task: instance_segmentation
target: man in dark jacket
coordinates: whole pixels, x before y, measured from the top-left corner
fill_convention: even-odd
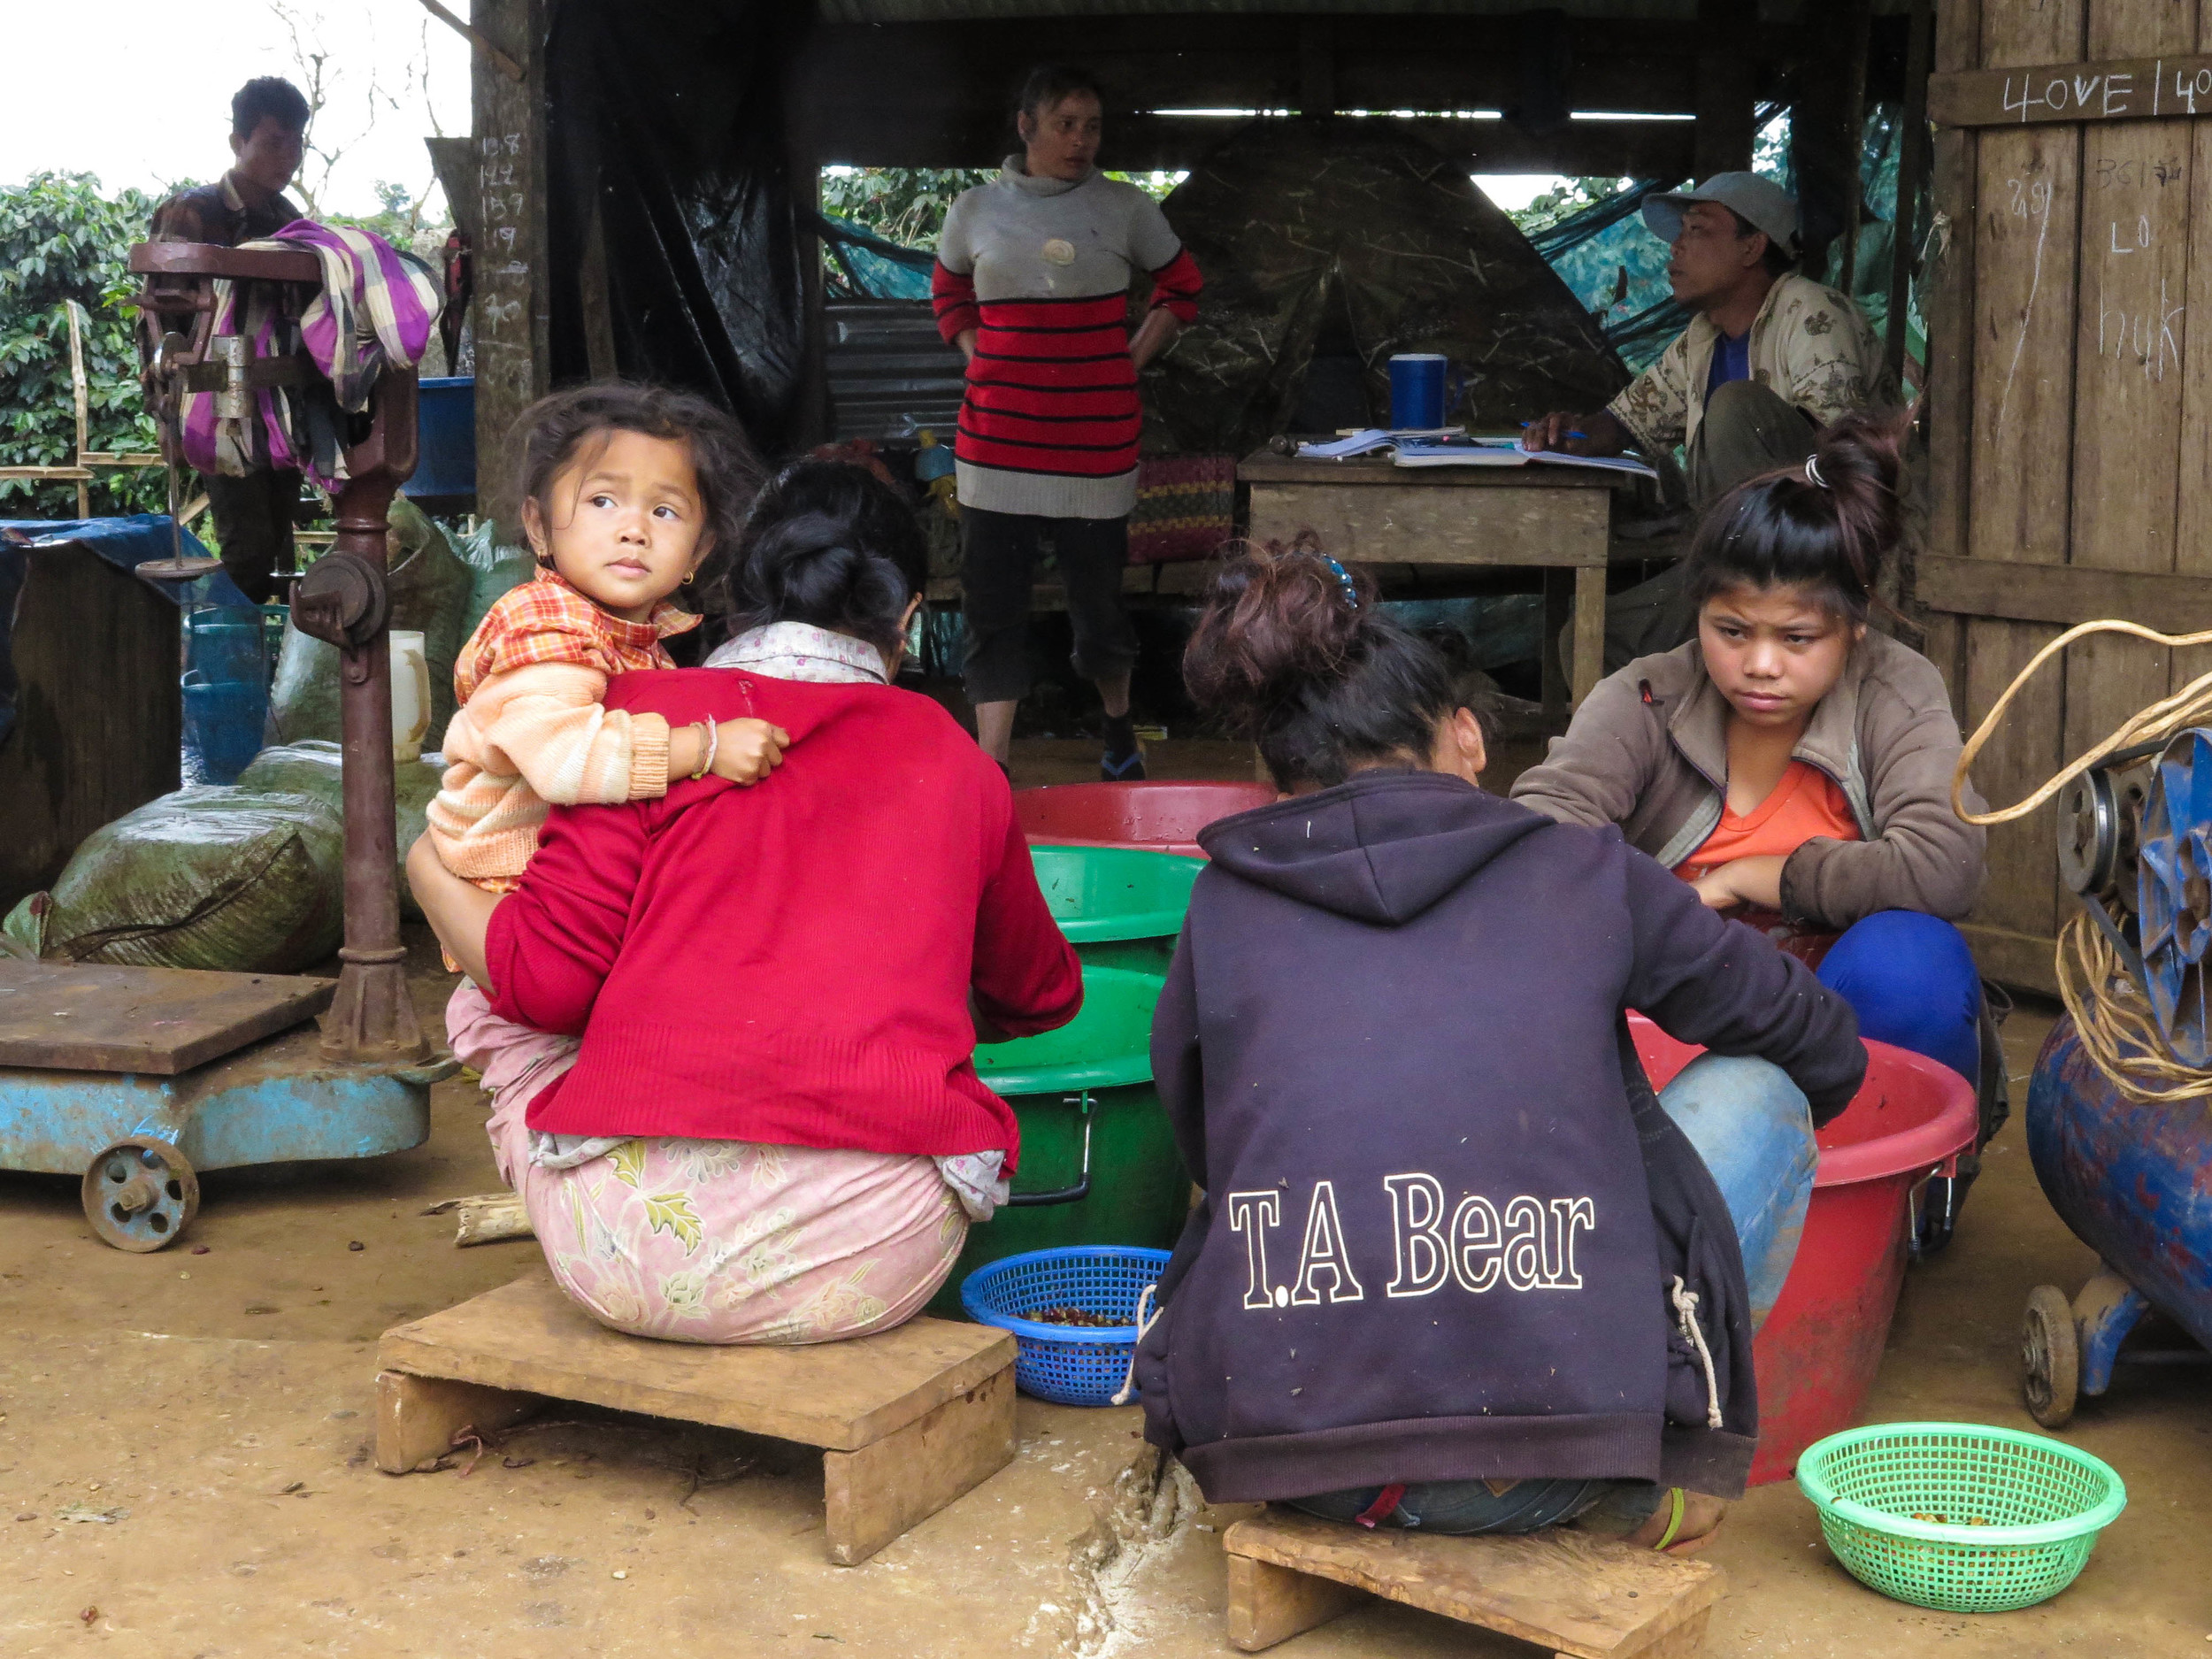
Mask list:
[[[1741,1492],[1758,1429],[1749,1347],[1755,1311],[1737,1239],[1741,1227],[1769,1304],[1793,1252],[1813,1168],[1810,1125],[1835,1115],[1859,1087],[1866,1063],[1850,1010],[1793,959],[1702,906],[1693,889],[1606,831],[1562,826],[1437,771],[1375,771],[1217,824],[1154,1026],[1155,1074],[1191,1174],[1205,1193],[1159,1286],[1163,1315],[1141,1345],[1138,1366],[1151,1440],[1176,1452],[1212,1501],[1305,1500],[1317,1512],[1413,1525],[1403,1495],[1413,1483],[1486,1483],[1578,1513],[1593,1483],[1636,1482],[1626,1532],[1673,1486],[1729,1498]],[[1654,1098],[1627,1038],[1626,1009],[1710,1051],[1683,1079],[1701,1094],[1713,1145],[1751,1167],[1736,1217],[1696,1148]]]
[[[152,239],[234,245],[269,236],[302,214],[284,193],[300,165],[311,111],[303,96],[288,81],[265,76],[247,82],[233,97],[230,146],[234,164],[218,182],[179,192],[157,207],[151,227]],[[300,499],[301,474],[296,470],[267,470],[240,476],[203,475],[226,572],[254,603],[268,603],[274,595],[273,571],[292,568],[294,514]]]

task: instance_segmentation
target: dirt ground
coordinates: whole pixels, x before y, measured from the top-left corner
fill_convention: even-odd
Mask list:
[[[209,1174],[199,1218],[180,1248],[132,1257],[93,1240],[70,1180],[0,1174],[0,1654],[257,1659],[268,1655],[658,1655],[696,1648],[730,1655],[1138,1655],[1158,1659],[1225,1654],[1219,1528],[1238,1512],[1207,1509],[1184,1476],[1156,1469],[1140,1448],[1135,1409],[1079,1411],[1022,1402],[1016,1463],[857,1569],[825,1563],[818,1464],[795,1448],[633,1419],[570,1420],[514,1431],[470,1471],[387,1478],[367,1461],[378,1333],[518,1277],[534,1259],[527,1241],[456,1250],[450,1218],[421,1215],[431,1202],[496,1187],[476,1094],[459,1080],[437,1088],[429,1142],[385,1160]],[[2038,1609],[1980,1617],[1930,1615],[1882,1599],[1841,1572],[1793,1485],[1763,1487],[1734,1509],[1711,1554],[1731,1578],[1708,1651],[1722,1659],[1921,1659],[1921,1655],[2199,1655],[2212,1639],[2205,1494],[2212,1486],[2212,1420],[2201,1371],[2123,1368],[2109,1395],[2086,1403],[2065,1435],[2120,1469],[2132,1500],[2073,1589]],[[2015,1349],[2024,1297],[2039,1282],[2076,1289],[2095,1264],[2040,1198],[2015,1119],[1996,1142],[1948,1254],[1912,1271],[1868,1418],[1949,1417],[2031,1428],[2017,1395]],[[1304,1659],[1502,1659],[1538,1651],[1379,1602],[1278,1650]],[[1156,756],[1155,775],[1248,776],[1248,749],[1176,744]],[[1075,780],[1096,763],[1086,744],[1025,746],[1018,781]],[[2025,1008],[2007,1030],[2016,1112],[2051,1010]],[[414,961],[420,1005],[434,1014],[448,985],[424,940]]]

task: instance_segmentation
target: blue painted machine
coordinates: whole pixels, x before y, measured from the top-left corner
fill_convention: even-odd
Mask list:
[[[2060,870],[2085,907],[2061,945],[2061,970],[2084,1019],[2062,1019],[2039,1055],[2026,1102],[2028,1147],[2040,1185],[2059,1215],[2102,1259],[2102,1270],[2072,1299],[2053,1286],[2038,1286],[2028,1302],[2023,1340],[2025,1402],[2039,1423],[2055,1428],[2070,1419],[2079,1396],[2105,1393],[2121,1358],[2203,1363],[2212,1356],[2190,1349],[2120,1353],[2144,1315],[2158,1310],[2205,1348],[2212,1348],[2212,1010],[2207,1006],[2212,928],[2212,729],[2197,727],[2115,753],[2072,780],[2059,799]]]
[[[296,626],[341,650],[346,930],[338,980],[13,960],[0,964],[0,1167],[81,1174],[86,1214],[101,1238],[127,1251],[157,1250],[180,1236],[198,1204],[197,1171],[249,1164],[375,1156],[419,1145],[427,1136],[429,1087],[458,1067],[434,1050],[418,1024],[405,979],[397,901],[386,541],[388,508],[417,460],[417,383],[413,371],[387,368],[368,392],[365,408],[331,411],[347,437],[334,546],[300,579],[291,611]],[[220,419],[257,419],[263,390],[288,386],[309,396],[328,390],[298,343],[297,317],[323,280],[315,253],[163,242],[132,249],[150,395],[170,466],[173,517],[185,399],[208,393]],[[253,339],[214,334],[216,280],[276,284],[283,354],[257,358]],[[202,573],[180,557],[142,573],[177,580]]]

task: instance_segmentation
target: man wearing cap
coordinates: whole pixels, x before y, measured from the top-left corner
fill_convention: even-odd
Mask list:
[[[1530,424],[1524,440],[1525,448],[1595,455],[1617,454],[1632,444],[1655,458],[1684,445],[1692,506],[1701,510],[1736,483],[1775,466],[1801,462],[1817,429],[1874,402],[1882,362],[1871,330],[1846,296],[1796,272],[1797,201],[1776,183],[1747,172],[1717,173],[1699,188],[1647,197],[1642,211],[1647,225],[1672,245],[1667,273],[1675,300],[1695,313],[1689,326],[1606,410],[1586,415],[1556,412]]]

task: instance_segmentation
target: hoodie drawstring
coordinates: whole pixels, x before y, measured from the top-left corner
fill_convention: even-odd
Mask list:
[[[1671,1279],[1670,1295],[1682,1335],[1694,1348],[1702,1365],[1708,1394],[1707,1427],[1717,1431],[1723,1427],[1723,1415],[1717,1401],[1717,1386],[1714,1363],[1695,1314],[1700,1302],[1699,1294],[1688,1291],[1684,1279],[1678,1275]]]
[[[1156,1283],[1145,1286],[1141,1293],[1136,1316],[1137,1339],[1133,1345],[1122,1387],[1112,1396],[1111,1403],[1117,1406],[1127,1405],[1135,1393],[1134,1370],[1138,1351],[1149,1330],[1162,1315],[1156,1310],[1148,1319],[1147,1313],[1156,1290]]]

